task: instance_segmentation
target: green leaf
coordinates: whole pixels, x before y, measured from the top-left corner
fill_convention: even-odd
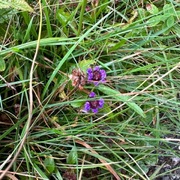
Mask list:
[[[144,8],[138,8],[137,11],[138,11],[138,15],[140,18],[141,19],[146,17],[146,12]]]
[[[171,16],[167,19],[166,24],[168,28],[170,28],[174,25],[174,21],[175,21],[173,16]]]
[[[55,168],[55,163],[53,158],[51,155],[47,157],[46,158],[44,162],[44,164],[46,168],[48,170],[48,174],[49,172],[50,174],[54,172]]]
[[[151,14],[155,15],[158,14],[159,11],[157,7],[153,4],[147,4],[146,7],[147,11]]]
[[[79,101],[75,102],[72,102],[70,103],[72,107],[77,108],[81,107],[84,102],[80,102]]]
[[[85,73],[86,71],[89,67],[91,65],[95,63],[95,60],[82,60],[82,62],[81,60],[79,64],[78,64],[80,69]]]
[[[105,94],[110,96],[118,101],[121,101],[127,104],[129,107],[130,108],[140,115],[144,118],[146,117],[146,116],[141,108],[135,103],[131,101],[129,101],[130,97],[131,96],[127,96],[122,94],[118,91],[110,88],[104,85],[100,85],[99,84],[98,89]]]
[[[20,52],[20,49],[16,47],[12,47],[12,51],[17,53]]]
[[[175,15],[174,9],[172,5],[170,4],[166,4],[165,6],[164,4],[163,11],[164,14],[169,14],[169,16],[174,15]]]
[[[3,60],[0,56],[0,72],[4,71],[6,69],[6,65],[4,59]]]
[[[26,11],[33,12],[33,9],[27,4],[29,3],[27,3],[23,0],[0,0],[0,9],[7,8],[12,8],[17,10]]]
[[[67,25],[68,22],[70,17],[70,13],[64,11],[64,9],[59,9],[57,13],[57,18],[62,25],[63,26]]]
[[[71,150],[67,158],[67,163],[70,164],[75,164],[77,161],[77,156],[78,158],[77,151],[77,150],[75,146],[71,149]]]
[[[11,7],[10,6],[10,4],[9,3],[4,1],[3,3],[2,0],[0,0],[0,9],[7,8]]]
[[[155,16],[151,18],[147,21],[148,25],[148,26],[152,27],[158,25],[162,20],[163,22],[166,17],[163,15],[158,15],[160,16]]]

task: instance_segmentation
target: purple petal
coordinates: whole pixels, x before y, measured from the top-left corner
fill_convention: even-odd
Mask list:
[[[99,71],[100,70],[99,66],[96,66],[92,69],[95,71]]]
[[[88,80],[92,80],[93,76],[93,70],[90,68],[87,69]]]
[[[99,107],[97,108],[102,108],[104,105],[104,101],[105,100],[101,99],[99,101]]]
[[[100,70],[101,75],[101,79],[103,82],[106,78],[106,71],[104,70]]]
[[[87,71],[87,73],[92,73],[93,72],[92,68],[88,68]]]
[[[85,112],[90,111],[91,107],[90,108],[90,103],[88,102],[86,102],[84,106],[84,111],[87,111]]]
[[[91,92],[89,95],[90,98],[93,98],[97,95],[93,92]]]
[[[96,109],[92,109],[92,112],[96,114],[98,112],[98,108],[94,108]]]
[[[88,80],[92,80],[93,78],[93,73],[88,73]]]
[[[93,78],[93,73],[89,73],[88,76],[88,80],[92,80]]]

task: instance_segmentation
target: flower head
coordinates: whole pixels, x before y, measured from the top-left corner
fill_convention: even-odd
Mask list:
[[[84,106],[84,111],[87,112],[91,110],[92,110],[93,113],[97,113],[99,108],[102,108],[104,105],[104,100],[102,99],[98,99],[100,100],[94,100],[90,101],[92,100],[86,102]],[[89,95],[90,98],[93,98],[97,95],[93,92],[91,92]]]
[[[72,82],[72,86],[78,87],[81,91],[82,90],[84,85],[85,85],[86,81],[86,78],[84,73],[79,69],[73,69],[72,72],[73,73],[69,76]]]
[[[97,86],[100,82],[104,82],[106,79],[106,74],[105,70],[101,70],[97,65],[96,67],[92,68],[94,69],[90,68],[87,69],[88,81],[92,82]]]

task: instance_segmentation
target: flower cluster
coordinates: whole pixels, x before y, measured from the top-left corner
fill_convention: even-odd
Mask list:
[[[100,84],[100,83],[104,83],[106,80],[106,74],[105,70],[99,68],[101,67],[98,66],[93,67],[95,68],[88,68],[87,71],[87,78],[85,75],[80,69],[73,69],[72,74],[69,76],[72,82],[72,86],[74,86],[78,88],[80,90],[89,94],[89,98],[95,98],[96,94],[93,92],[88,93],[90,92],[88,90],[84,89],[84,85],[87,83],[92,83],[96,86]],[[98,109],[102,108],[104,105],[104,100],[102,99],[96,100],[92,99],[94,100],[89,100],[85,103],[84,107],[84,111],[86,112],[91,111],[94,113],[97,113],[98,111]]]
[[[105,82],[106,78],[106,74],[105,70],[102,70],[97,66],[95,67],[92,69],[93,68],[88,68],[87,70],[88,80],[89,82],[93,82],[96,87],[99,83]]]
[[[87,112],[91,110],[93,113],[97,113],[99,108],[102,108],[104,105],[104,100],[102,99],[98,99],[100,100],[91,100],[86,102],[84,106],[84,111]],[[89,98],[95,98],[96,94],[93,92],[92,91],[89,95]]]
[[[96,67],[92,68],[88,68],[87,71],[87,81],[90,82],[94,83],[95,87],[96,86],[100,83],[101,83],[105,82],[106,78],[106,74],[105,70],[100,69],[97,65]],[[87,112],[91,110],[93,113],[97,113],[99,108],[102,108],[104,105],[104,100],[102,99],[98,99],[100,100],[90,100],[85,103],[84,107],[84,111]],[[89,98],[95,98],[96,94],[93,92],[92,91],[89,95]]]

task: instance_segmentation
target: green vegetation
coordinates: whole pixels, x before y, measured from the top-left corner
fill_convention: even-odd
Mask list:
[[[77,180],[92,179],[103,180],[110,179],[153,179],[171,174],[179,168],[175,166],[168,171],[162,172],[163,164],[159,164],[159,157],[174,158],[178,157],[180,142],[180,50],[179,42],[180,34],[180,4],[178,0],[165,0],[153,1],[129,0],[115,1],[103,0],[61,1],[57,0],[27,1],[0,1],[0,133],[0,178],[5,177],[11,179],[54,179]],[[86,76],[87,68],[98,66],[106,72],[106,81],[97,85],[90,83],[80,84],[76,82],[72,83],[73,69],[80,69],[82,77]],[[96,99],[104,99],[104,107],[99,109],[98,113],[84,112],[84,104],[91,99],[87,96],[90,91],[96,92]],[[151,173],[151,167],[155,167]]]

